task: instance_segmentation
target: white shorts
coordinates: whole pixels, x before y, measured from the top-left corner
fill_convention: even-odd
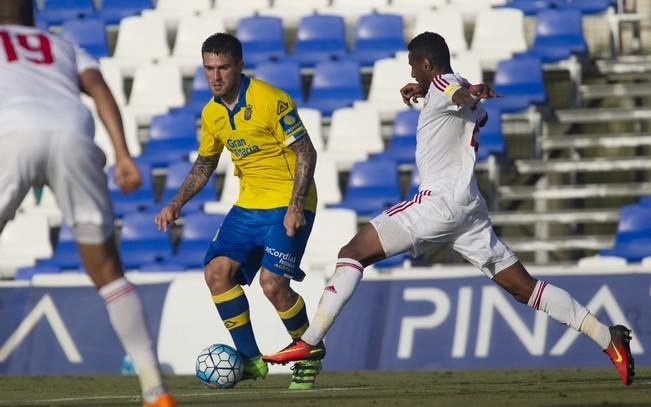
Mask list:
[[[82,134],[34,131],[21,133],[0,134],[0,230],[12,219],[25,196],[32,186],[49,185],[63,214],[64,221],[75,228],[78,242],[90,244],[102,243],[113,231],[113,213],[107,186],[107,179],[103,169],[105,158],[101,150],[96,146],[91,138]]]
[[[422,190],[411,201],[405,201],[390,208],[370,221],[376,230],[387,258],[402,252],[410,251],[415,257],[434,246],[451,243],[453,249],[478,268],[491,279],[499,272],[515,263],[519,260],[494,232],[484,203],[470,213],[466,212],[449,198],[440,194],[434,195],[428,190]]]

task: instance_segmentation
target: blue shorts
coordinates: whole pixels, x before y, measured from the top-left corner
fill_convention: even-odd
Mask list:
[[[304,227],[299,229],[294,237],[287,236],[283,222],[288,207],[269,209],[250,209],[234,206],[226,216],[216,236],[211,243],[204,259],[204,265],[208,264],[214,257],[225,256],[240,263],[240,267],[236,277],[240,284],[251,284],[261,266],[279,275],[299,281],[303,280],[305,274],[300,268],[300,264],[314,221],[314,212],[304,211],[306,223]]]

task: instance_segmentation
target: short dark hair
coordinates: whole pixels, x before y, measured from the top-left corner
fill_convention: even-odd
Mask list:
[[[201,51],[202,53],[209,53],[229,55],[237,62],[242,61],[242,46],[240,41],[235,36],[225,33],[216,33],[207,38],[203,43]]]
[[[441,35],[431,32],[423,32],[412,39],[409,43],[407,48],[412,54],[417,57],[429,59],[432,64],[442,69],[446,69],[450,67],[450,52],[445,40]]]
[[[0,24],[9,22],[32,26],[34,25],[34,10],[32,0],[0,0]]]

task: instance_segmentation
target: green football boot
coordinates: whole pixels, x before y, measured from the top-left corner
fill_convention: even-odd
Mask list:
[[[322,366],[321,360],[298,360],[292,367],[292,376],[289,388],[291,390],[308,390],[314,388],[315,380],[321,370]]]
[[[247,380],[252,379],[254,380],[259,378],[264,379],[268,373],[269,369],[267,363],[262,359],[261,355],[253,358],[247,359],[245,358],[243,361],[244,372],[241,380]]]

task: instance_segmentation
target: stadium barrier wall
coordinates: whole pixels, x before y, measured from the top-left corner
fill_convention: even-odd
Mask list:
[[[323,366],[328,370],[581,367],[607,367],[610,363],[591,340],[518,303],[473,268],[437,267],[435,272],[415,269],[386,275],[367,268],[365,278],[327,338],[328,353]],[[33,279],[33,284],[22,282],[0,284],[0,374],[52,374],[119,373],[124,353],[110,325],[103,303],[85,276],[78,275],[68,278],[45,276]],[[175,274],[155,273],[129,273],[144,301],[148,327],[153,335],[163,367],[167,373],[193,374],[196,354],[211,343],[232,343],[215,310],[200,271]],[[605,322],[622,322],[633,329],[632,349],[638,366],[651,366],[651,300],[651,270],[629,270],[615,273],[607,270],[569,274],[567,270],[559,270],[540,277],[569,291]],[[278,350],[290,341],[285,329],[258,285],[247,288],[256,338],[263,353]],[[323,273],[308,273],[307,280],[293,287],[305,297],[309,316],[314,312],[324,286]],[[288,372],[288,367],[273,366],[272,373]]]

